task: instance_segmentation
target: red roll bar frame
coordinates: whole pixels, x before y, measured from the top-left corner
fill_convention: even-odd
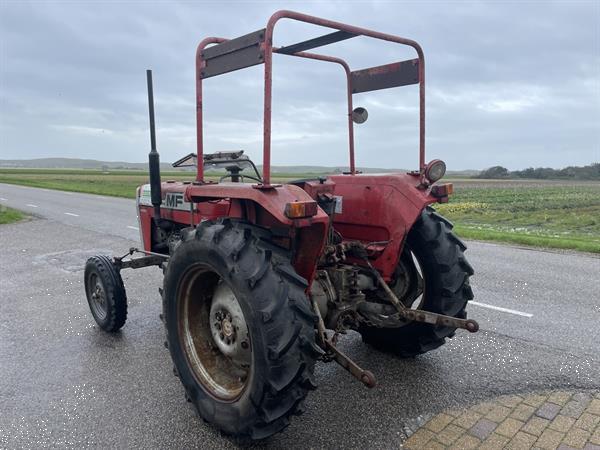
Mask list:
[[[419,83],[419,168],[422,175],[425,167],[425,63],[423,51],[419,44],[412,40],[287,10],[281,10],[271,16],[265,29],[233,40],[215,37],[210,37],[201,41],[197,48],[196,55],[197,151],[198,162],[197,169],[197,182],[204,182],[203,163],[203,123],[202,82],[204,78],[258,64],[264,63],[263,169],[263,183],[259,188],[270,188],[271,136],[272,69],[272,54],[277,53],[340,64],[346,73],[347,80],[350,174],[356,174],[352,112],[353,81],[358,75],[372,77],[379,80],[357,92],[380,89],[409,84]],[[301,51],[350,38],[357,36],[365,36],[409,46],[416,50],[418,60],[408,61],[352,72],[346,62],[341,58]],[[273,34],[276,23],[283,18],[294,20],[334,29],[338,32],[282,48],[273,47]],[[205,73],[209,58],[223,59],[236,53],[240,54],[237,62],[232,62],[231,58],[209,73]],[[403,73],[400,78],[401,66],[409,64],[416,65],[418,61],[418,80],[408,80],[410,74]],[[204,53],[224,43],[228,43],[228,48],[213,52],[212,57]],[[392,79],[385,77],[392,74]],[[207,47],[213,43],[217,46]]]

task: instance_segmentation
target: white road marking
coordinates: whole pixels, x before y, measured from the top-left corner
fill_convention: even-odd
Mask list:
[[[38,206],[33,204],[27,204],[25,205],[31,207],[35,208],[38,208]]]
[[[7,201],[7,199],[2,197],[0,197],[0,201]]]
[[[512,314],[521,316],[529,318],[533,317],[533,314],[528,313],[516,310],[505,308],[478,302],[474,301],[469,301],[469,304],[481,307],[499,311]]]
[[[76,217],[79,217],[79,215],[77,214],[66,212],[63,214]]]
[[[134,226],[127,226],[127,228],[132,229],[138,231],[139,231],[139,228]]]

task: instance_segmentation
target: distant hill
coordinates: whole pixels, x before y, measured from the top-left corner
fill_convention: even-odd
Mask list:
[[[94,169],[101,170],[105,168],[110,169],[147,170],[148,166],[147,162],[141,163],[137,163],[117,161],[104,161],[89,159],[67,158],[41,158],[37,159],[7,160],[0,160],[0,167],[9,168],[31,168],[50,169],[54,168],[59,169]],[[161,163],[161,169],[166,170],[174,170],[169,163]]]
[[[66,158],[40,158],[38,159],[0,160],[0,167],[5,168],[54,169],[93,169],[97,170],[120,169],[147,171],[149,163],[145,162],[105,161],[90,159]],[[321,166],[271,166],[272,173],[299,174],[341,173],[348,170],[348,167],[340,166],[335,167]],[[365,173],[407,172],[407,169],[391,169],[360,167],[357,169]],[[478,170],[464,170],[462,171],[448,171],[446,176],[455,177],[471,177],[480,173]],[[165,171],[182,170],[187,169],[174,169],[169,162],[161,162],[161,170]],[[261,170],[262,166],[257,166]]]

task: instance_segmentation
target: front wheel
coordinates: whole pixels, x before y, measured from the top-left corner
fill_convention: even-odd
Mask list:
[[[452,231],[452,224],[434,211],[432,207],[426,207],[408,235],[403,254],[392,286],[400,300],[407,299],[406,306],[465,319],[467,302],[474,297],[468,280],[474,271],[463,255],[467,247]],[[385,328],[363,325],[359,329],[364,342],[379,350],[396,354],[402,357],[410,357],[436,349],[445,343],[445,339],[454,335],[456,329],[449,327],[435,327],[427,323],[409,322],[395,328]]]
[[[194,233],[189,233],[170,259],[164,279],[163,313],[167,332],[167,344],[187,397],[195,406],[202,418],[229,434],[242,439],[262,439],[280,431],[289,424],[290,416],[301,412],[303,399],[314,385],[313,374],[316,359],[314,329],[315,318],[305,293],[306,281],[295,273],[286,253],[269,243],[271,237],[268,232],[248,224],[226,219],[216,223],[203,222]]]
[[[91,312],[98,325],[104,330],[110,332],[118,331],[125,324],[127,315],[127,302],[126,293],[121,276],[119,271],[107,256],[99,255],[88,259],[85,266],[84,277],[84,282],[86,295]]]

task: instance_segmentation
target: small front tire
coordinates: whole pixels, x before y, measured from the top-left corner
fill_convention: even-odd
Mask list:
[[[126,321],[127,313],[127,301],[126,294],[122,279],[119,271],[108,257],[103,255],[97,255],[88,259],[85,266],[84,280],[86,295],[91,312],[96,322],[104,331],[111,332],[115,332],[122,328]]]

